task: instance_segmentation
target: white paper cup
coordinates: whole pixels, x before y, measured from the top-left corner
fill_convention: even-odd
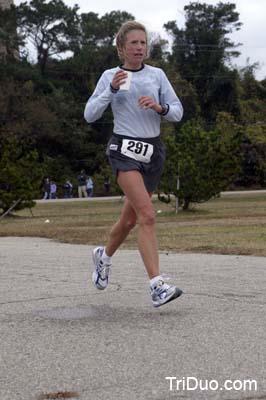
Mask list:
[[[127,73],[127,77],[125,83],[121,84],[120,86],[120,90],[129,90],[130,88],[132,77],[132,72],[130,71],[124,71]]]

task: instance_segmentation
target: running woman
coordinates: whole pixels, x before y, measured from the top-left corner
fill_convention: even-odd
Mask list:
[[[112,228],[107,243],[105,247],[98,247],[93,250],[93,260],[95,269],[92,275],[93,283],[97,289],[102,290],[107,287],[111,263],[111,258],[138,221],[138,247],[150,281],[151,298],[154,307],[158,307],[175,299],[182,294],[182,290],[173,285],[166,284],[159,272],[159,260],[157,240],[155,228],[155,213],[151,199],[152,194],[158,185],[163,169],[165,161],[165,147],[160,137],[160,123],[162,117],[171,122],[177,122],[181,120],[183,113],[183,108],[179,99],[162,69],[144,64],[144,60],[148,55],[147,32],[143,25],[134,21],[129,21],[122,25],[116,37],[116,45],[119,57],[122,63],[119,67],[106,70],[101,76],[93,93],[86,104],[84,115],[87,122],[91,123],[99,119],[110,103],[114,119],[113,134],[107,145],[107,153],[112,170],[125,196],[125,200],[119,219]],[[129,90],[123,90],[123,85],[130,76],[131,82]]]

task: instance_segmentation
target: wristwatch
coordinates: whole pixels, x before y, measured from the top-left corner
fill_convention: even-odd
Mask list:
[[[167,114],[169,110],[169,105],[167,104],[163,105],[161,105],[162,109],[163,110],[159,113],[157,113],[163,116]]]

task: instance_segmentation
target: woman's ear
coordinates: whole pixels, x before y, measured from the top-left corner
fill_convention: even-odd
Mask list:
[[[120,59],[123,60],[123,48],[119,46],[117,46],[117,52]]]

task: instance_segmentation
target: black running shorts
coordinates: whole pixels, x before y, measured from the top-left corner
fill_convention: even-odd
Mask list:
[[[164,169],[166,154],[165,146],[160,137],[150,138],[135,138],[113,134],[108,143],[106,153],[109,159],[113,174],[117,177],[119,171],[127,171],[136,170],[140,172],[143,178],[145,186],[148,192],[153,192],[157,187]]]

